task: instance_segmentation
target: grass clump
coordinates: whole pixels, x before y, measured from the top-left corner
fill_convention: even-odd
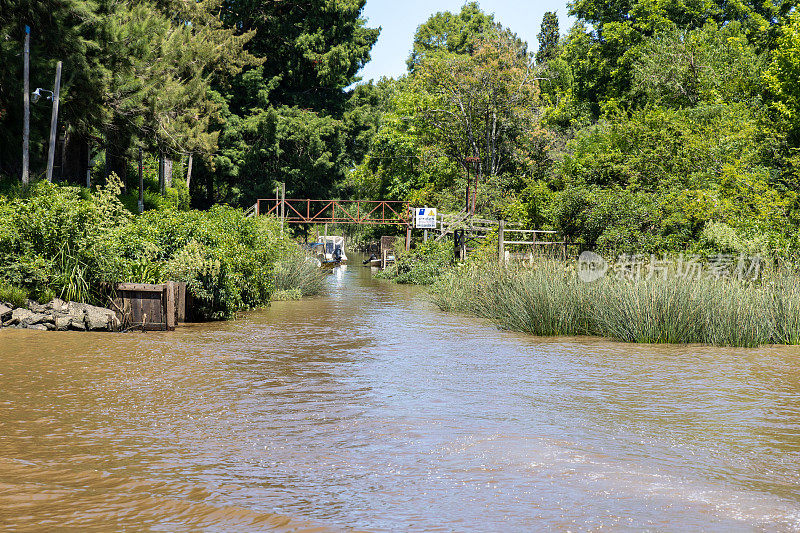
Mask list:
[[[20,307],[24,305],[28,298],[28,292],[22,288],[16,287],[4,280],[0,279],[0,302],[10,304],[15,307]]]
[[[504,268],[489,264],[465,264],[446,272],[431,290],[434,300],[442,310],[467,312],[493,320],[504,328],[545,336],[570,335],[595,335],[626,342],[645,343],[699,343],[715,345],[752,347],[767,344],[799,344],[800,338],[800,278],[788,272],[770,272],[757,282],[726,278],[691,279],[671,276],[633,279],[619,279],[608,276],[591,283],[582,282],[571,265],[555,260],[539,260],[532,268],[510,267]]]
[[[321,292],[323,283],[323,274],[317,261],[298,247],[286,249],[280,258],[276,262],[274,271],[276,292],[273,296],[273,300],[290,300],[318,294]]]

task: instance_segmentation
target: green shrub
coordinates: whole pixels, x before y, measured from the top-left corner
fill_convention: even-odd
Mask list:
[[[279,275],[282,290],[298,289],[302,295],[318,292],[321,286],[318,269],[305,263],[305,257],[293,242],[281,235],[277,221],[264,217],[246,218],[240,210],[218,205],[208,211],[183,211],[167,208],[134,216],[119,200],[120,182],[113,174],[106,185],[91,193],[85,189],[38,183],[20,197],[13,199],[0,198],[0,278],[35,298],[45,300],[57,295],[66,299],[106,305],[114,282],[158,283],[169,279],[186,282],[198,317],[208,319],[226,319],[238,310],[267,305],[275,289],[276,263],[280,261]]]
[[[16,307],[23,306],[27,300],[29,295],[27,291],[21,288],[12,285],[6,281],[0,279],[0,302],[11,304]]]
[[[424,285],[430,285],[438,279],[453,262],[453,247],[452,240],[436,241],[432,239],[426,242],[420,243],[410,251],[405,251],[404,246],[399,240],[395,248],[397,260],[377,276],[386,279],[390,279],[398,283]]]

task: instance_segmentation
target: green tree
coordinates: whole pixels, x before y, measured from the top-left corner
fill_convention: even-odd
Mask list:
[[[255,30],[255,36],[245,47],[250,53],[264,59],[262,69],[248,73],[241,82],[251,90],[244,93],[233,94],[230,102],[232,112],[242,115],[254,107],[265,108],[265,97],[273,105],[297,106],[325,113],[341,114],[347,97],[344,89],[358,81],[357,72],[370,60],[370,52],[378,37],[380,29],[368,28],[362,14],[366,0],[313,0],[309,2],[280,2],[256,0],[222,0],[222,19],[228,27],[236,28],[243,33]]]
[[[540,31],[537,37],[539,44],[539,48],[536,54],[536,62],[541,64],[553,59],[558,55],[558,49],[560,36],[559,21],[556,12],[547,11],[544,15]]]
[[[791,145],[796,148],[800,146],[800,86],[797,81],[800,77],[800,13],[795,12],[791,16],[788,23],[782,29],[771,61],[764,75],[764,80],[771,99],[771,107],[775,115],[783,124],[788,133]]]
[[[430,54],[436,52],[445,52],[453,54],[472,54],[478,41],[499,27],[493,16],[482,11],[475,1],[464,4],[460,12],[456,14],[448,11],[440,12],[433,15],[424,23],[418,27],[414,36],[411,54],[407,62],[409,72],[414,72],[420,63]]]

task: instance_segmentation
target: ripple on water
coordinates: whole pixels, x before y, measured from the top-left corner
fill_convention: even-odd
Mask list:
[[[173,333],[106,335],[1,331],[0,338],[0,525],[31,529],[61,526],[79,529],[228,530],[314,530],[335,529],[479,531],[551,529],[588,530],[800,530],[800,380],[796,348],[726,349],[698,346],[627,345],[589,338],[536,338],[499,330],[482,321],[438,311],[421,297],[421,290],[368,279],[369,269],[352,268],[328,279],[329,295],[302,302],[280,302],[231,322],[188,326]]]

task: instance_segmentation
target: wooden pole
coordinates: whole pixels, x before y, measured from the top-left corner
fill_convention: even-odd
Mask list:
[[[143,158],[142,147],[139,148],[138,157],[139,158],[138,165],[139,191],[139,199],[138,204],[139,214],[143,213],[144,207],[144,195],[143,172]]]
[[[498,241],[498,257],[500,264],[503,264],[505,260],[504,241],[504,220],[499,220]]]
[[[188,157],[187,172],[186,182],[187,190],[190,186],[192,174],[193,160],[193,155],[191,152]]]
[[[170,281],[166,281],[164,292],[165,300],[164,314],[165,316],[165,329],[168,331],[174,331],[176,326],[175,290],[174,282]]]
[[[51,119],[51,121],[47,170],[46,177],[48,182],[52,182],[55,146],[57,130],[57,123],[60,89],[60,85],[62,69],[62,62],[58,60],[56,67],[56,72]]]
[[[465,213],[469,214],[470,208],[470,196],[471,198],[470,189],[470,183],[469,166],[469,162],[465,163],[466,172],[466,176],[465,207]]]
[[[23,82],[24,86],[23,103],[24,107],[23,114],[23,142],[22,165],[22,181],[23,185],[28,185],[30,181],[29,170],[29,147],[30,125],[30,95],[29,72],[30,36],[30,27],[26,25],[25,28],[24,54],[23,64],[24,78]]]
[[[86,179],[86,187],[91,189],[91,163],[92,159],[91,154],[91,145],[88,140],[86,144],[87,148],[87,156]]]
[[[164,196],[166,192],[165,177],[165,159],[162,153],[159,156],[159,165],[158,169],[159,185],[160,195]]]

